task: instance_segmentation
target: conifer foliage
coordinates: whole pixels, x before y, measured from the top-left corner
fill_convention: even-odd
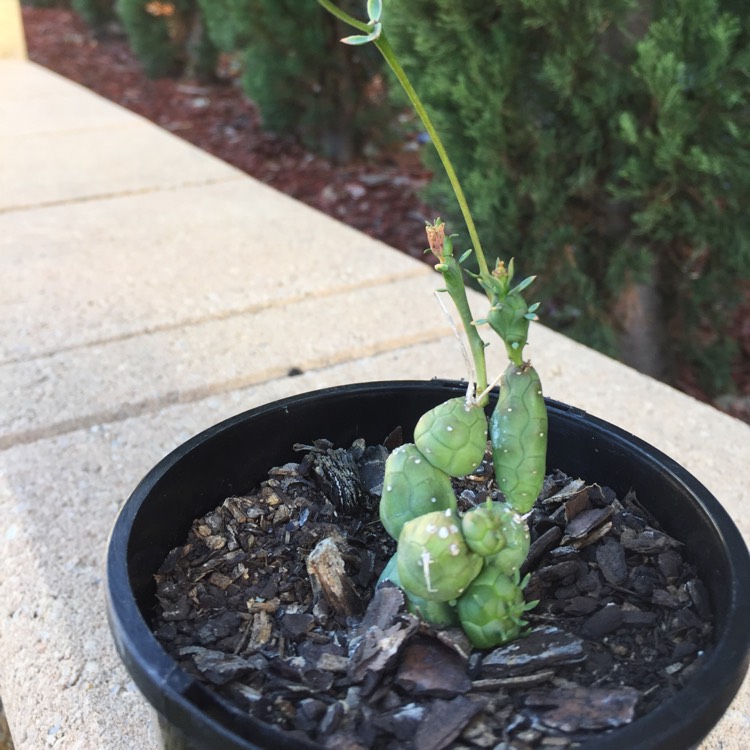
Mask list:
[[[196,0],[116,0],[115,6],[117,14],[125,29],[130,45],[142,64],[145,72],[149,77],[178,76],[189,70],[191,74],[201,77],[212,75],[216,62],[216,49],[204,31]]]
[[[728,328],[750,272],[750,21],[741,0],[465,0],[385,0],[389,38],[426,103],[461,175],[489,256],[514,256],[522,271],[538,269],[546,322],[608,353],[619,354],[632,288],[645,287],[656,301],[651,318],[640,323],[659,328],[660,355],[672,374],[684,363],[698,364],[708,390],[727,389],[731,366],[738,356]],[[448,182],[438,177],[432,187],[436,198],[449,195]],[[428,147],[424,158],[435,159]]]
[[[380,94],[380,57],[371,49],[357,49],[340,44],[339,39],[348,31],[341,23],[323,11],[314,0],[199,0],[211,38],[224,52],[237,52],[243,71],[243,88],[259,107],[265,126],[271,130],[295,136],[317,151],[339,162],[344,162],[361,153],[367,143],[378,141],[393,112]],[[353,13],[361,12],[362,2],[349,0],[341,4]]]
[[[112,21],[115,17],[114,8],[114,0],[71,0],[71,8],[76,12],[91,26],[95,29],[101,28],[105,24]]]

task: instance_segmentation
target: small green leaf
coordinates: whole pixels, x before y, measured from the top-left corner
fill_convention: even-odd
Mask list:
[[[379,22],[381,17],[382,11],[382,0],[368,0],[367,6],[370,22],[375,23]]]
[[[528,287],[535,280],[536,276],[530,276],[522,281],[511,291],[515,293],[519,293]]]
[[[382,30],[382,26],[379,22],[374,24],[373,30],[367,35],[357,35],[351,36],[341,39],[343,43],[354,46],[359,46],[377,40],[380,36]]]
[[[353,46],[360,46],[373,41],[371,35],[355,35],[353,36],[346,37],[339,40],[343,43]]]
[[[473,252],[473,248],[469,248],[469,249],[465,251],[459,259],[459,263],[463,263],[468,257],[470,257]]]

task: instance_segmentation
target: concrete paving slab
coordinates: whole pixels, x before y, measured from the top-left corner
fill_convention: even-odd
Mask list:
[[[39,66],[21,61],[0,61],[0,137],[4,137],[37,134],[52,136],[65,131],[87,130],[111,126],[146,123],[140,116],[96,95],[92,91]]]
[[[4,103],[49,97],[54,98],[75,95],[88,90],[76,83],[38,64],[25,59],[0,59],[0,95]],[[49,111],[45,118],[48,122],[51,118]],[[115,106],[108,102],[103,100],[111,106]],[[10,112],[9,106],[6,111]]]
[[[353,290],[243,314],[61,352],[0,367],[1,416],[0,421],[0,448],[78,427],[150,411],[165,403],[186,401],[283,376],[292,368],[314,369],[443,335],[448,327],[431,297],[434,284],[432,276],[421,275],[401,281]],[[402,300],[409,300],[409,315],[405,315]]]
[[[223,162],[147,122],[134,119],[127,124],[89,130],[73,130],[56,133],[53,138],[47,133],[34,133],[4,137],[0,142],[0,212],[131,193],[159,190],[186,185],[241,179],[244,175]]]
[[[163,191],[0,214],[0,362],[8,362],[90,344],[256,310],[271,305],[284,305],[304,298],[412,276],[433,274],[436,287],[440,279],[425,266],[248,177],[206,186],[177,188]]]
[[[82,750],[150,750],[158,746],[150,713],[116,658],[103,616],[102,567],[106,536],[119,506],[143,474],[171,449],[204,428],[238,412],[289,395],[332,385],[374,379],[448,377],[461,376],[463,365],[450,336],[434,342],[412,346],[193,402],[169,406],[141,417],[94,426],[27,445],[16,445],[0,454],[0,569],[13,573],[0,579],[0,684],[17,750],[30,750],[49,746]],[[664,392],[653,382],[603,357],[608,364],[601,376],[618,378],[622,392],[659,403],[664,417],[690,409],[693,401],[681,394]],[[714,733],[701,746],[701,750],[742,750],[750,712],[750,682],[746,682],[741,694]],[[576,371],[564,366],[546,377],[549,393],[562,399],[581,402],[581,383]],[[546,343],[551,357],[567,362],[579,360],[588,350],[551,333]],[[606,412],[614,397],[606,388],[584,388],[587,408],[596,413]],[[682,423],[664,418],[651,427],[657,440],[678,441]],[[718,490],[735,496],[743,483],[742,473],[729,471],[714,480]],[[734,435],[735,421],[713,411],[714,420],[707,427]],[[25,690],[30,674],[45,674],[45,681],[32,691]],[[651,420],[647,417],[637,427],[642,434]],[[747,515],[747,506],[737,505],[736,510]]]

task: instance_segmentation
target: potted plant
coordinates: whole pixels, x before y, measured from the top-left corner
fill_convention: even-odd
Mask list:
[[[440,220],[427,227],[429,245],[462,324],[473,366],[467,383],[371,383],[305,394],[241,414],[189,440],[150,471],[124,506],[112,532],[108,557],[108,612],[117,648],[132,676],[161,718],[168,748],[320,747],[327,735],[335,746],[380,746],[409,741],[422,748],[444,748],[470,728],[477,747],[502,737],[531,746],[544,740],[541,724],[552,728],[557,746],[609,748],[689,748],[706,734],[728,706],[747,669],[749,652],[750,560],[742,537],[718,502],[691,475],[651,446],[607,423],[543,397],[538,374],[524,356],[527,332],[539,306],[523,299],[533,277],[514,283],[513,262],[489,269],[457,177],[428,116],[383,34],[380,0],[368,0],[368,22],[357,21],[328,0],[318,0],[323,7],[359,31],[347,44],[376,44],[413,103],[445,165],[467,225],[479,269],[476,279],[489,298],[486,318],[476,319],[469,307],[462,264]],[[668,678],[689,662],[691,675],[652,710],[633,722],[639,695],[631,686],[597,693],[596,686],[572,687],[550,664],[584,662],[583,641],[553,626],[557,614],[574,612],[590,636],[611,634],[610,653],[624,648],[613,635],[624,620],[678,634]],[[383,526],[376,546],[393,554],[387,562],[364,551],[358,560],[375,562],[363,580],[380,580],[369,607],[348,576],[336,522],[354,515],[356,528],[373,528],[361,487],[348,491],[349,476],[356,485],[368,447],[378,446],[399,425],[404,439],[384,460],[374,512]],[[295,574],[286,566],[262,589],[262,572],[311,517],[307,494],[313,485],[331,491],[315,521],[331,532],[305,555],[312,594],[285,598]],[[510,360],[497,393],[487,376],[481,325],[500,336]],[[164,636],[174,637],[192,604],[212,614],[201,626],[205,640],[164,649]],[[655,598],[671,620],[660,620],[628,600],[595,604],[591,594],[603,577],[611,592],[633,593],[639,605]],[[518,724],[517,714],[497,697],[526,689],[527,729],[511,738],[502,721]],[[250,613],[214,617],[220,589],[242,595]],[[259,556],[254,551],[271,524],[284,528],[285,542]],[[701,628],[695,610],[709,620],[714,639],[710,647],[681,635]],[[533,644],[534,671],[509,665],[520,643]],[[286,692],[270,703],[258,687],[269,670]],[[241,708],[211,683],[239,691],[251,710]],[[612,663],[607,652],[588,681],[597,683]],[[193,582],[188,596],[175,589],[184,567]],[[323,701],[315,693],[336,686],[347,698]],[[319,649],[298,645],[312,631]],[[481,489],[461,485],[483,473]],[[586,485],[548,475],[557,469]],[[350,712],[349,731],[340,731],[342,713]],[[313,651],[331,667],[307,663]],[[440,674],[428,685],[433,662],[440,663]],[[254,531],[238,540],[234,524]],[[271,640],[278,652],[270,660],[264,648]],[[265,481],[265,495],[246,495]],[[683,544],[689,575],[681,577]],[[657,567],[669,585],[656,585]],[[190,671],[175,656],[193,659]],[[408,694],[403,705],[395,705],[398,692]],[[229,651],[205,647],[222,641]],[[544,595],[541,616],[533,610]]]

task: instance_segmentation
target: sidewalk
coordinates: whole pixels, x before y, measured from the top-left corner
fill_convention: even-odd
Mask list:
[[[0,59],[0,447],[0,692],[17,749],[152,750],[157,744],[149,712],[113,652],[103,610],[103,561],[107,536],[118,508],[144,473],[177,444],[215,422],[270,400],[330,385],[367,380],[464,376],[463,360],[432,292],[440,280],[428,267],[274,191],[142,119],[27,61]],[[750,489],[745,477],[750,458],[750,427],[537,325],[529,349],[549,396],[573,404],[632,431],[682,463],[719,497],[750,540]],[[750,729],[750,680],[701,750],[741,750]],[[491,346],[490,369],[500,369],[503,353]]]

